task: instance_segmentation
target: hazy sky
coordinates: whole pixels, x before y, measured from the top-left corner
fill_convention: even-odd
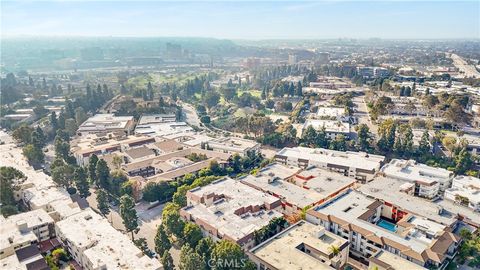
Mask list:
[[[372,37],[389,38],[480,38],[480,0],[463,2],[443,1],[346,1],[332,0],[328,1],[290,2],[219,1],[209,2],[202,1],[184,2],[146,1],[9,1],[1,0],[1,24],[2,36],[21,35],[49,36],[54,35],[87,36],[184,36],[254,39],[275,38],[336,38],[341,37],[364,38]]]

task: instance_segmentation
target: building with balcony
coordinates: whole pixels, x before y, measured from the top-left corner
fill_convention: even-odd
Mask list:
[[[475,177],[459,175],[454,178],[452,182],[452,187],[445,190],[445,198],[460,204],[468,207],[476,211],[480,212],[480,179]]]
[[[288,228],[262,243],[253,248],[247,253],[252,261],[257,265],[257,269],[316,269],[320,270],[343,269],[347,262],[349,251],[349,244],[347,240],[326,230],[321,226],[314,225],[305,221],[299,221]]]

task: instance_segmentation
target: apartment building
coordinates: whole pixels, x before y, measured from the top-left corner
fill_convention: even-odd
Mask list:
[[[280,269],[316,269],[321,270],[342,269],[346,264],[349,253],[349,245],[347,240],[326,230],[320,226],[314,225],[305,221],[299,221],[288,228],[250,250],[247,253],[250,259],[257,265],[257,269],[269,269],[273,270]]]
[[[443,192],[452,185],[453,172],[447,170],[442,168],[437,168],[418,163],[414,160],[406,160],[392,159],[390,162],[382,167],[381,172],[384,176],[404,181],[415,183],[415,195],[428,198],[433,198]]]
[[[336,120],[331,120],[311,119],[307,119],[304,124],[303,129],[303,133],[308,127],[312,127],[318,131],[324,129],[328,138],[332,140],[336,139],[339,135],[343,135],[347,140],[350,136],[350,123]]]
[[[461,239],[451,232],[447,226],[440,224],[418,215],[402,210],[391,204],[370,198],[358,191],[351,191],[325,204],[311,209],[307,212],[306,220],[312,223],[323,226],[328,230],[350,241],[350,254],[368,259],[381,250],[390,252],[418,265],[426,267],[436,267],[442,270],[456,254]]]
[[[452,182],[452,187],[445,190],[444,198],[445,198],[460,204],[468,207],[476,211],[480,212],[480,179],[475,177],[459,175],[454,178]]]
[[[90,134],[71,141],[71,151],[76,159],[78,165],[85,166],[88,162],[90,157],[94,154],[98,156],[118,151],[123,152],[129,149],[131,149],[156,142],[155,138],[147,136],[116,136],[112,134],[108,134],[107,136],[99,136],[95,134]]]
[[[275,160],[282,164],[303,168],[307,168],[309,166],[314,166],[318,168],[334,171],[356,179],[362,182],[370,181],[376,174],[379,170],[385,158],[384,156],[370,154],[362,152],[356,152],[348,151],[344,152],[320,148],[315,148],[297,147],[291,148],[285,147],[275,155]]]
[[[208,236],[215,240],[225,239],[233,241],[247,249],[253,247],[254,241],[253,233],[267,225],[274,218],[280,217],[283,215],[275,209],[281,208],[281,200],[271,195],[267,194],[227,177],[224,177],[206,186],[195,188],[187,192],[187,206],[179,210],[180,214],[184,220],[193,222],[199,225],[204,235]]]
[[[55,236],[54,225],[54,221],[45,210],[41,209],[30,211],[10,216],[6,218],[0,215],[0,235],[2,236],[0,240],[0,259],[3,259],[12,255],[18,250],[51,238]]]
[[[356,189],[371,198],[376,198],[396,206],[399,209],[425,217],[436,222],[444,225],[454,230],[458,227],[460,223],[466,223],[475,227],[480,227],[480,212],[476,212],[471,208],[465,207],[461,207],[455,202],[451,200],[439,198],[435,200],[414,196],[412,187],[414,183],[399,180],[387,177],[378,176],[375,180],[356,188]]]
[[[354,179],[329,171],[312,167],[303,170],[297,167],[290,167],[276,163],[267,166],[258,171],[255,175],[248,175],[238,179],[245,184],[281,199],[282,201],[282,213],[286,215],[299,214],[302,210],[325,202],[341,194],[354,186],[356,182]]]
[[[130,135],[132,132],[135,124],[133,116],[116,116],[113,114],[96,114],[88,119],[80,125],[77,131],[77,135],[84,136],[90,134],[104,134],[113,132],[120,133],[124,135]]]
[[[261,144],[253,140],[244,139],[240,138],[232,137],[224,137],[222,138],[218,138],[210,140],[206,143],[206,149],[225,153],[232,154],[238,154],[241,156],[246,156],[250,153],[258,153],[260,150]]]
[[[368,270],[402,270],[406,269],[411,270],[426,270],[428,269],[419,265],[409,261],[399,256],[389,252],[381,250],[376,254],[368,259],[369,263]]]
[[[123,234],[112,227],[107,220],[96,213],[92,209],[88,209],[76,214],[54,224],[57,237],[64,247],[70,253],[73,258],[82,268],[87,270],[106,269],[162,269],[160,262],[143,254],[141,250],[136,247],[129,238],[129,236]]]

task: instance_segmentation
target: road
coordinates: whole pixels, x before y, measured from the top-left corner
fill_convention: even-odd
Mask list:
[[[371,133],[375,135],[376,136],[378,132],[378,129],[376,125],[371,121],[367,106],[365,101],[364,96],[355,96],[352,101],[356,106],[356,112],[352,115],[358,119],[358,124],[366,124],[369,128]]]
[[[452,53],[451,55],[450,53],[450,57],[453,61],[454,66],[458,68],[461,72],[464,72],[459,77],[463,78],[464,77],[469,77],[480,78],[480,74],[473,65],[469,65],[463,58],[457,55]]]
[[[137,214],[139,218],[139,225],[140,229],[136,235],[135,233],[135,238],[145,238],[147,242],[149,248],[153,251],[155,250],[154,238],[156,234],[156,230],[157,226],[161,223],[161,213],[163,209],[164,205],[159,205],[151,209],[147,209],[148,203],[141,203],[136,205]],[[118,206],[111,206],[111,211],[107,218],[114,228],[126,234],[122,219],[120,215]],[[87,198],[90,207],[98,211],[95,191],[93,189],[89,192],[93,193]],[[130,234],[127,235],[130,237]]]
[[[201,124],[200,119],[195,109],[192,105],[189,104],[184,102],[180,102],[180,104],[182,107],[182,111],[184,118],[185,122],[192,126],[201,127]]]

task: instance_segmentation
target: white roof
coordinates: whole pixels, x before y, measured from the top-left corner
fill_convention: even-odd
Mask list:
[[[279,200],[273,196],[264,193],[230,178],[226,177],[206,186],[193,189],[188,192],[187,197],[189,200],[189,206],[183,208],[182,210],[190,214],[196,219],[200,219],[217,229],[221,235],[226,235],[231,238],[237,240],[241,239],[246,236],[268,224],[271,219],[282,216],[280,213],[272,210],[262,210],[258,212],[251,213],[249,212],[240,216],[234,212],[241,208],[251,206],[262,206],[266,204],[271,204]],[[204,197],[214,194],[218,196],[224,195],[224,198],[211,203],[203,204],[190,199],[191,195],[198,197]]]
[[[12,245],[15,245],[15,243],[19,243],[30,242],[38,239],[32,231],[32,228],[42,225],[55,222],[48,214],[45,210],[41,209],[31,211],[22,213],[10,216],[8,218],[4,218],[1,215],[0,222],[0,248],[3,249]],[[25,224],[27,229],[26,231],[20,231],[18,225]],[[11,238],[12,243],[8,242]]]
[[[359,192],[352,191],[329,203],[316,207],[314,210],[325,215],[331,215],[358,226],[371,232],[378,237],[383,237],[400,244],[410,247],[419,254],[429,247],[433,240],[425,238],[421,233],[414,229],[411,232],[404,236],[385,229],[377,225],[366,221],[359,218],[361,215],[370,210],[368,207],[376,200],[371,199]]]
[[[415,181],[428,183],[437,182],[442,183],[449,182],[453,176],[453,172],[449,171],[445,169],[428,166],[424,164],[418,163],[413,160],[406,160],[392,159],[391,162],[383,166],[381,170],[385,173],[386,176],[395,178],[401,180],[414,182]]]
[[[356,152],[348,151],[344,152],[320,148],[314,148],[298,147],[290,148],[286,147],[277,153],[277,155],[286,156],[290,158],[305,159],[316,162],[327,164],[336,164],[346,166],[351,168],[355,168],[369,170],[377,170],[380,166],[381,162],[386,158],[384,156],[374,155],[363,152]]]
[[[324,127],[326,132],[345,133],[349,134],[350,130],[350,124],[346,122],[342,122],[337,120],[330,120],[312,119],[308,119],[307,121],[306,119],[304,126],[304,130],[310,126],[312,126],[314,129],[319,130]]]
[[[469,202],[473,204],[480,204],[480,179],[475,177],[469,176],[465,176],[459,175],[453,179],[452,183],[452,187],[446,190],[447,192],[464,197],[468,198]]]
[[[56,223],[57,230],[75,246],[84,249],[84,256],[93,264],[92,268],[97,269],[104,265],[111,269],[160,269],[161,265],[159,261],[155,259],[146,258],[142,253],[132,242],[129,237],[114,229],[107,220],[90,209],[87,209],[81,212]]]
[[[300,250],[298,246],[302,244],[308,245],[312,249],[317,250],[326,255],[323,259],[328,260],[328,256],[332,254],[331,246],[342,247],[349,241],[341,237],[327,231],[322,227],[304,221],[300,221],[261,244],[250,250],[253,255],[277,269],[302,269],[306,270],[327,269],[334,269],[323,262],[318,258]]]

